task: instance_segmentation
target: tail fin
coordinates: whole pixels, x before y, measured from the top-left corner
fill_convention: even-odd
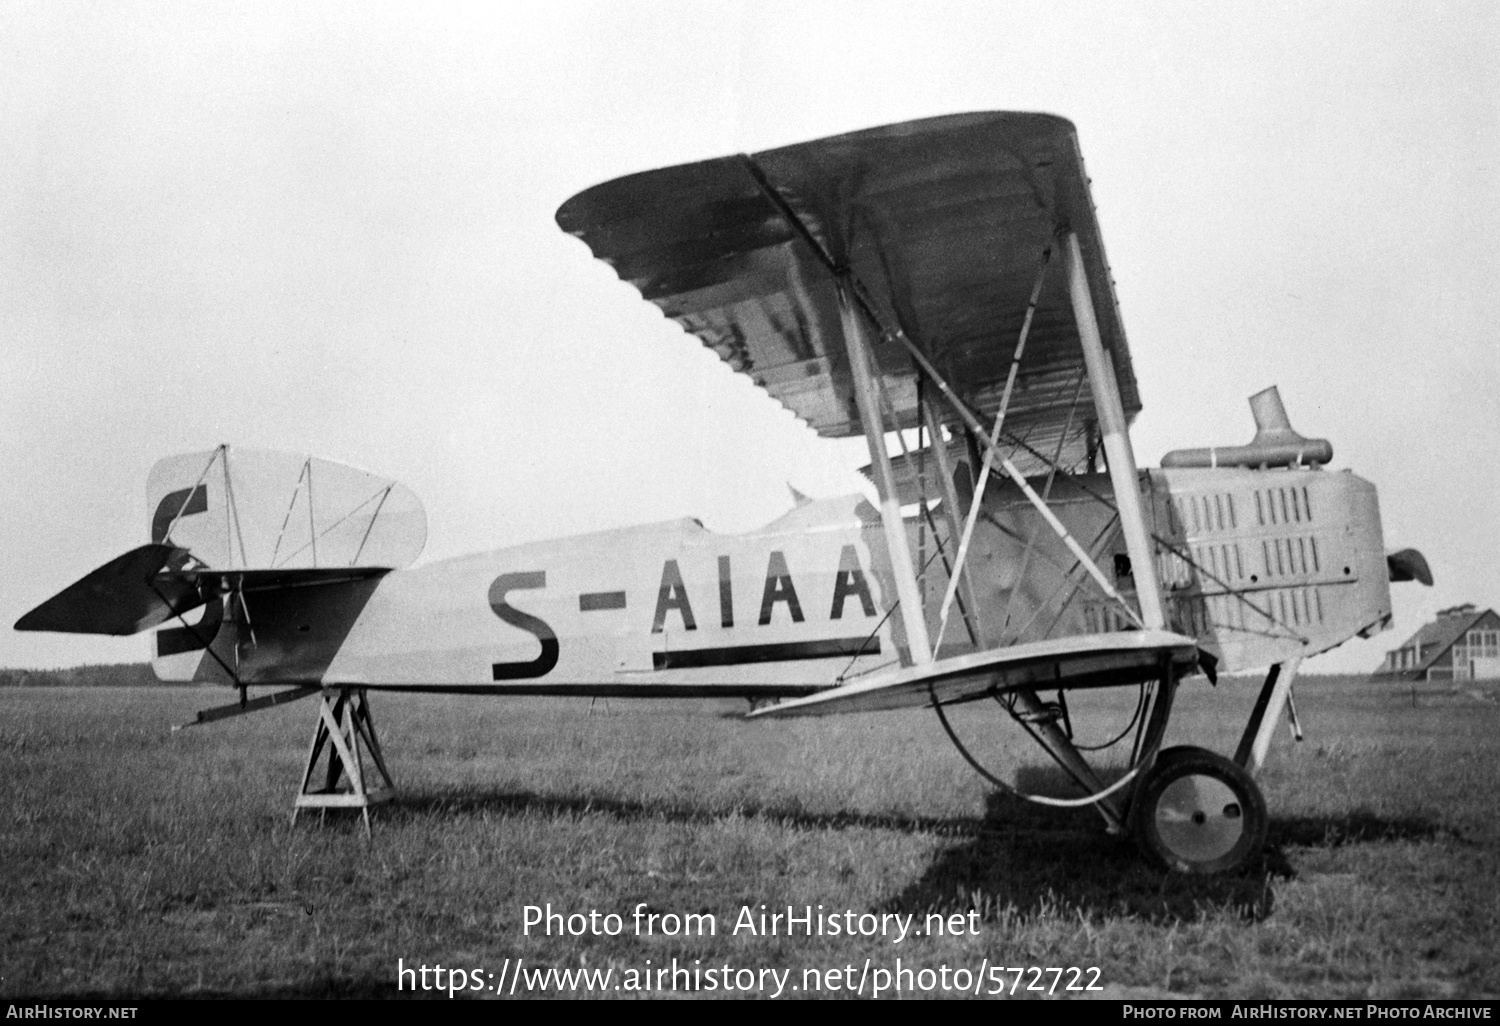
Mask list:
[[[278,680],[288,673],[297,679],[317,678],[372,591],[379,574],[414,562],[426,541],[426,515],[418,498],[402,484],[347,466],[307,455],[221,447],[162,459],[148,475],[147,495],[153,541],[186,549],[194,560],[203,609],[196,621],[164,626],[156,634],[152,668],[162,680]]]
[[[182,617],[178,625],[164,625],[156,631],[153,669],[160,680],[239,684],[318,683],[388,568],[357,567],[349,568],[302,568],[286,570],[185,570],[163,576],[191,582],[195,594],[201,597],[202,614]]]
[[[151,542],[186,548],[199,564],[220,569],[380,566],[401,569],[416,559],[426,541],[426,515],[418,498],[402,484],[351,467],[309,456],[266,450],[235,449],[224,444],[214,449],[161,459],[149,473],[147,487]]]
[[[20,618],[15,629],[125,635],[157,627],[152,666],[160,680],[247,683],[318,680],[384,573],[413,563],[426,541],[426,516],[417,496],[399,483],[330,461],[280,452],[221,447],[158,461],[148,476],[147,494],[152,541],[105,564]]]

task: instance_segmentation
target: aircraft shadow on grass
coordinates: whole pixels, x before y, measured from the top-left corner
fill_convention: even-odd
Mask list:
[[[643,800],[597,795],[550,795],[527,791],[497,791],[470,788],[398,794],[386,805],[382,818],[396,822],[408,815],[432,814],[453,815],[497,814],[510,816],[530,812],[551,816],[562,815],[601,814],[627,821],[650,820],[702,825],[720,821],[731,815],[777,822],[798,830],[863,828],[910,833],[929,833],[941,836],[963,836],[978,831],[981,821],[965,817],[915,817],[906,815],[850,812],[812,813],[795,804],[765,804],[754,802],[736,802],[731,810],[696,806],[691,803]]]
[[[1432,839],[1446,831],[1435,823],[1411,817],[1388,819],[1363,811],[1327,817],[1272,817],[1266,847],[1241,873],[1200,878],[1158,871],[1145,863],[1131,841],[1101,833],[1093,808],[1063,810],[1045,807],[999,791],[990,794],[983,823],[970,839],[941,853],[922,877],[885,903],[888,911],[961,911],[980,906],[986,920],[1008,907],[1018,916],[1055,915],[1121,915],[1153,922],[1193,921],[1227,908],[1249,921],[1264,919],[1274,910],[1274,880],[1293,880],[1297,875],[1286,854],[1288,847],[1335,847],[1360,842]],[[1016,787],[1025,793],[1068,798],[1077,792],[1062,772],[1052,767],[1031,767],[1020,771]]]
[[[1364,810],[1323,817],[1272,817],[1268,842],[1260,857],[1239,874],[1203,878],[1164,873],[1149,867],[1129,840],[1103,833],[1093,808],[1061,809],[1041,806],[998,791],[988,796],[984,817],[931,817],[855,812],[813,813],[794,805],[741,803],[732,814],[774,821],[801,830],[875,829],[952,838],[920,878],[884,903],[881,910],[918,913],[978,910],[987,922],[1009,909],[1011,915],[1124,915],[1153,922],[1192,921],[1226,908],[1249,920],[1263,919],[1274,910],[1274,880],[1296,878],[1285,851],[1293,847],[1332,848],[1354,843],[1433,839],[1447,832],[1435,822],[1415,817],[1384,818]],[[414,816],[540,813],[547,816],[597,814],[629,821],[650,820],[703,825],[726,818],[726,810],[691,804],[594,795],[552,795],[527,791],[461,789],[397,794],[381,817],[395,823]],[[1032,766],[1019,772],[1016,786],[1025,793],[1071,798],[1076,791],[1059,769]]]

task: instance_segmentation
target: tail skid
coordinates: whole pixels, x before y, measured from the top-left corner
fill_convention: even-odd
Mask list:
[[[253,699],[199,711],[196,715],[195,719],[186,723],[173,725],[172,729],[173,733],[187,728],[237,716],[288,703],[312,695],[320,690],[319,685],[306,685],[286,689]]]

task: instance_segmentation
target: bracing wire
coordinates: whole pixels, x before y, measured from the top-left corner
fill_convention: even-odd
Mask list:
[[[979,762],[957,736],[943,710],[943,705],[936,700],[932,684],[928,683],[929,698],[947,735],[965,761],[986,780],[1001,790],[1018,798],[1045,806],[1067,808],[1083,807],[1097,803],[1129,784],[1139,773],[1142,763],[1137,763],[1121,778],[1101,791],[1080,799],[1058,799],[1022,792],[992,773]],[[1025,722],[1008,709],[1012,715],[1035,740],[1036,736]]]
[[[1110,740],[1101,744],[1091,746],[1078,744],[1075,740],[1074,747],[1082,751],[1100,751],[1108,749],[1121,742],[1134,727],[1139,720],[1145,707],[1146,689],[1144,682],[1139,687],[1138,701],[1135,711],[1130,720],[1120,733]]]
[[[891,606],[872,629],[852,657],[844,669],[835,679],[836,684],[844,682],[855,663],[865,652],[871,640],[875,638],[881,628],[894,613],[900,604],[899,598],[892,602]],[[923,564],[918,573],[924,573],[933,561],[941,554],[942,550],[938,548]]]

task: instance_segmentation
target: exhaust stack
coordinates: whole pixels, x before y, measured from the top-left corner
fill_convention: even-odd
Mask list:
[[[1277,389],[1274,385],[1250,397],[1249,401],[1257,429],[1254,438],[1249,445],[1175,450],[1166,454],[1162,460],[1162,467],[1266,467],[1316,466],[1330,462],[1333,454],[1332,444],[1327,439],[1309,439],[1297,433],[1291,426]]]

